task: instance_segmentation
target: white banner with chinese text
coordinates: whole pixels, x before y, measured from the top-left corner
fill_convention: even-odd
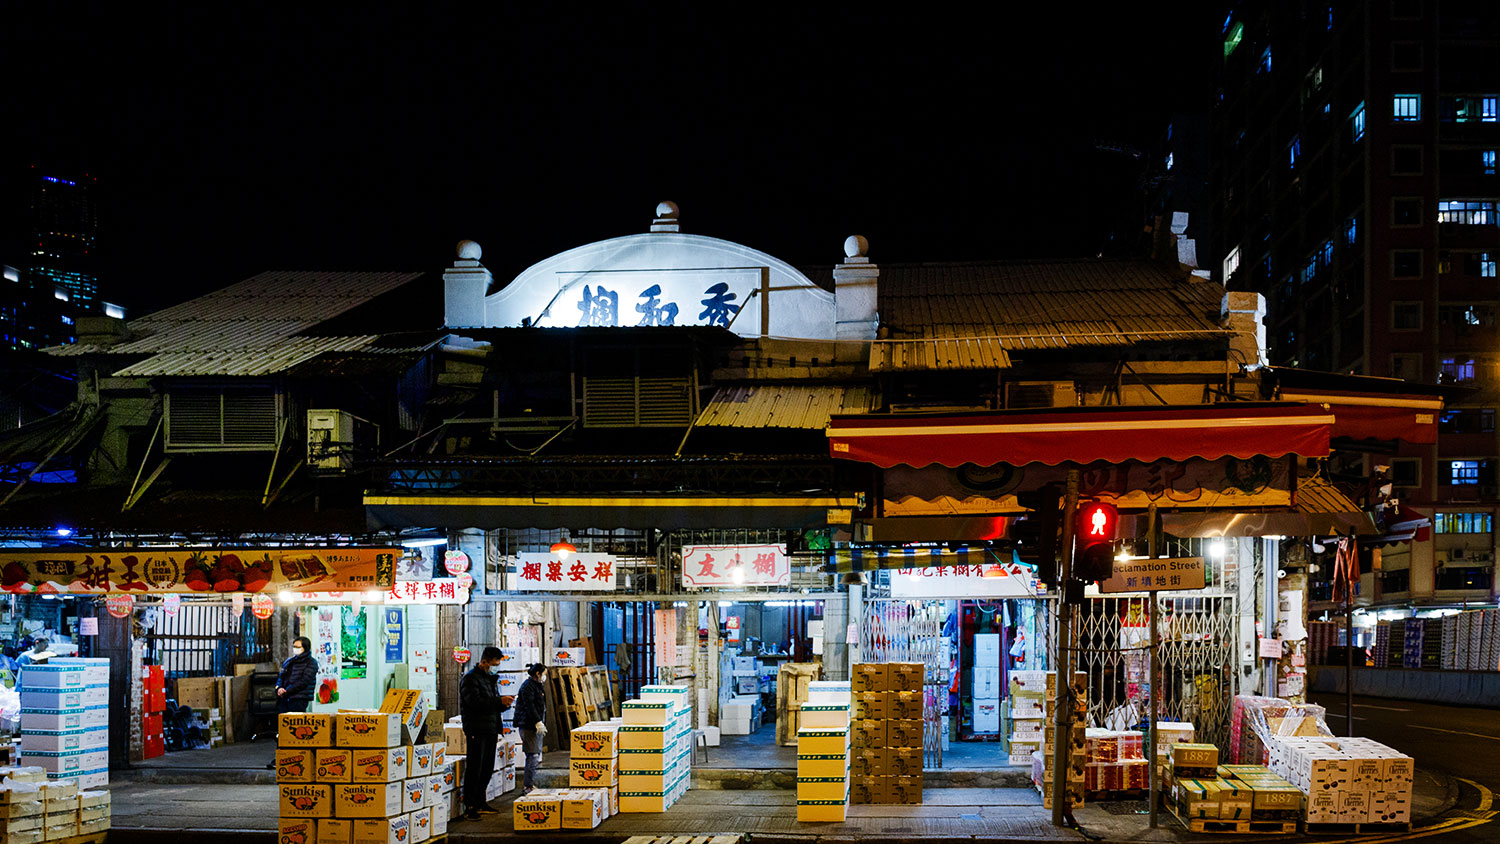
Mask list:
[[[687,588],[790,586],[790,563],[785,543],[765,545],[686,545],[682,551],[682,585]]]
[[[893,569],[890,578],[892,599],[920,598],[1017,598],[1036,597],[1032,571],[1027,567],[1011,564],[989,564]]]
[[[612,591],[616,589],[616,558],[610,554],[586,552],[570,553],[565,558],[555,553],[517,553],[507,575],[506,588],[511,591],[551,591],[555,592]]]

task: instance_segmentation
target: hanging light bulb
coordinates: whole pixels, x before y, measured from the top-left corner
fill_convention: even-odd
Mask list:
[[[565,538],[551,545],[549,550],[553,554],[558,555],[561,559],[566,560],[569,554],[576,554],[578,549]]]

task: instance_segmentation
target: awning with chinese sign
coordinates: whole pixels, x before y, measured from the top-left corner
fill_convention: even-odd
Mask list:
[[[682,548],[682,585],[687,589],[786,586],[790,585],[790,561],[785,543],[760,545],[689,545]]]
[[[948,466],[1040,463],[1044,464],[1205,459],[1328,455],[1333,416],[1321,407],[1283,402],[1277,403],[1234,403],[1181,407],[1101,407],[949,414],[851,415],[833,417],[827,432],[832,456],[889,468],[903,464],[919,468],[936,464]]]
[[[890,574],[891,597],[895,599],[948,598],[980,599],[985,598],[1033,598],[1037,596],[1034,572],[1025,566],[992,562],[978,565],[936,566],[894,569]]]
[[[952,550],[941,547],[861,547],[840,549],[830,552],[828,570],[843,573],[886,569],[942,567],[1010,565],[1014,562],[1009,553],[1000,554],[981,547],[963,548]]]
[[[375,602],[389,605],[444,604],[465,604],[469,602],[472,580],[463,578],[438,578],[430,580],[398,580],[387,590],[300,592],[296,595],[297,603],[304,604],[357,602]]]
[[[785,495],[725,496],[703,495],[538,495],[534,496],[369,494],[364,497],[369,524],[374,529],[419,528],[561,528],[583,525],[604,529],[755,528],[801,529],[826,526],[839,516],[847,523],[849,511],[860,507],[857,493],[815,495]]]
[[[1080,468],[1080,496],[1109,503],[1122,510],[1144,510],[1153,504],[1161,508],[1185,507],[1194,509],[1284,507],[1292,505],[1292,459],[1257,456],[1244,459],[1236,458],[1108,462],[1091,463]],[[988,466],[965,465],[956,468],[934,465],[918,468],[902,465],[883,470],[881,516],[894,518],[907,517],[1002,515],[1028,512],[1017,496],[1051,485],[1062,486],[1066,479],[1066,468],[1042,464],[1016,465],[1005,463]]]
[[[401,549],[387,548],[119,548],[50,548],[0,551],[0,589],[11,593],[68,594],[153,593],[218,594],[241,592],[316,592],[386,590],[395,582],[395,563]]]
[[[1398,394],[1372,394],[1323,390],[1319,391],[1283,389],[1279,396],[1286,401],[1327,405],[1334,416],[1332,437],[1359,440],[1399,440],[1416,444],[1431,444],[1437,442],[1438,420],[1445,404],[1441,397]]]

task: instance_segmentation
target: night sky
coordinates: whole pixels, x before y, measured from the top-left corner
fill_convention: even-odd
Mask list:
[[[486,264],[502,279],[561,250],[603,238],[646,231],[656,201],[672,198],[682,206],[684,230],[742,242],[797,264],[832,264],[846,234],[866,234],[875,261],[907,261],[1069,256],[1109,251],[1108,232],[1130,214],[1141,166],[1125,156],[1095,150],[1097,140],[1144,147],[1158,140],[1171,113],[1208,108],[1218,27],[1213,4],[1183,1],[1103,11],[1062,3],[1053,17],[1020,16],[1014,3],[969,5],[918,4],[927,14],[881,12],[879,3],[839,11],[819,5],[740,4],[733,19],[717,5],[630,4],[630,13],[584,14],[585,3],[542,13],[500,3],[472,10],[427,3],[407,14],[350,5],[338,13],[275,12],[245,4],[200,4],[168,14],[140,13],[131,3],[89,13],[69,4],[32,3],[6,39],[4,128],[8,162],[87,171],[100,179],[101,294],[140,315],[270,268],[440,269],[463,237],[483,244]]]

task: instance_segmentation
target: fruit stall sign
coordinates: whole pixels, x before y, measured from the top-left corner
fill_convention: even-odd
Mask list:
[[[722,546],[694,545],[684,546],[682,550],[682,585],[687,588],[722,587],[726,588],[747,587],[786,586],[790,584],[790,565],[786,544],[768,545],[726,545]]]
[[[470,559],[468,555],[461,550],[447,550],[444,556],[444,564],[445,568],[450,575],[457,575],[468,571],[470,567]]]
[[[251,607],[253,615],[257,618],[263,620],[268,618],[273,614],[275,606],[274,601],[268,594],[255,594],[251,600]]]
[[[469,649],[464,647],[455,647],[453,650],[453,657],[455,661],[461,664],[467,663],[471,658],[471,653]]]
[[[162,609],[167,615],[172,616],[176,615],[180,611],[181,605],[181,595],[178,593],[169,593],[163,597]]]
[[[559,592],[614,591],[616,587],[617,559],[611,554],[589,552],[562,554],[529,552],[517,554],[511,564],[512,571],[506,575],[507,589],[513,591],[544,591]]]
[[[125,594],[123,595],[111,595],[106,600],[106,607],[111,616],[118,618],[124,618],[132,613],[134,606],[134,595]]]
[[[0,551],[0,590],[16,594],[212,593],[307,592],[387,590],[393,585],[399,548],[239,548],[231,549],[181,548],[83,548]]]

